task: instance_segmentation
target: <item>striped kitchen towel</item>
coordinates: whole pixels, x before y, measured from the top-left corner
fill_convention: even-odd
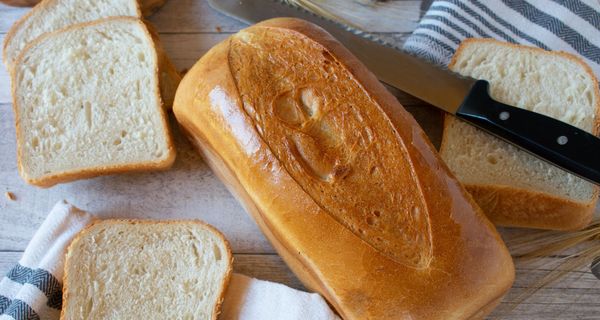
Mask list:
[[[590,65],[596,74],[600,76],[600,0],[448,0],[435,0],[416,29],[404,45],[405,50],[441,65],[447,65],[459,44],[464,38],[493,38],[508,42],[534,46],[548,50],[561,50],[579,55]]]
[[[34,236],[17,265],[0,281],[0,320],[59,320],[62,303],[62,280],[65,254],[67,247],[75,235],[94,220],[93,216],[76,208],[65,201],[56,204]],[[320,294],[304,292],[279,284],[247,277],[235,273],[230,281],[220,320],[257,320],[262,319],[299,320],[304,319],[327,320],[339,320]]]
[[[63,259],[67,246],[75,235],[93,220],[93,216],[80,210],[64,201],[57,203],[30,242],[18,264],[12,268],[0,282],[0,320],[53,319],[59,319],[62,302],[62,289],[61,282],[63,274]]]

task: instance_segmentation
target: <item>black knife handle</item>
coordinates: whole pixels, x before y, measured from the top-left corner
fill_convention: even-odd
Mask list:
[[[479,79],[473,86],[470,92],[456,113],[457,117],[469,122],[529,152],[593,183],[600,184],[600,139],[593,135],[568,124],[544,115],[523,109],[510,106],[493,100],[489,94],[489,82]]]

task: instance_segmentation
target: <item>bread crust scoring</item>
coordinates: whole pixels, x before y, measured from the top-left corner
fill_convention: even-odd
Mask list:
[[[439,319],[479,317],[491,310],[510,287],[514,278],[514,266],[506,248],[494,228],[468,194],[448,171],[415,121],[365,67],[331,36],[317,26],[297,19],[279,18],[262,22],[215,46],[184,77],[176,95],[174,111],[179,123],[213,169],[251,215],[281,256],[306,286],[324,295],[340,314],[346,319],[393,319],[398,318]],[[349,95],[365,95],[378,108],[382,126],[391,126],[396,137],[388,143],[402,144],[411,170],[399,173],[406,183],[397,188],[408,188],[422,199],[422,205],[426,208],[431,232],[431,259],[422,266],[411,265],[395,259],[370,243],[373,239],[365,239],[339,220],[302,186],[290,171],[293,160],[284,160],[264,138],[264,129],[252,118],[263,116],[260,112],[252,113],[251,108],[267,108],[269,103],[254,104],[255,100],[238,87],[236,64],[232,59],[232,43],[255,35],[258,46],[264,34],[266,43],[272,43],[271,35],[276,33],[307,44],[294,47],[300,52],[309,52],[308,47],[317,46],[332,57],[344,71],[338,74],[354,81],[360,89],[352,89]],[[319,61],[323,57],[310,54],[306,59],[288,61],[291,71],[296,63],[312,69],[311,61]],[[257,78],[252,87],[261,92],[273,84]],[[320,88],[327,90],[342,89],[333,82]],[[291,89],[298,89],[303,84],[290,82]],[[370,202],[362,205],[375,208],[378,204]],[[271,70],[273,74],[287,69],[279,68]],[[391,161],[383,165],[399,168]],[[272,61],[277,60],[277,52],[272,52]],[[391,213],[400,216],[408,214],[399,211]],[[303,157],[310,158],[310,152],[305,150]],[[348,105],[359,100],[347,99]],[[255,65],[266,60],[254,60]],[[411,174],[417,183],[410,182]]]

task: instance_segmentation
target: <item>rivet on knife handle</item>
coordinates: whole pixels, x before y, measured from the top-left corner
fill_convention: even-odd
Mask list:
[[[600,139],[587,132],[555,119],[541,114],[507,105],[494,100],[490,96],[488,92],[489,82],[479,79],[474,85],[457,112],[456,116],[477,126],[537,156],[545,159],[570,172],[594,183],[600,184]]]

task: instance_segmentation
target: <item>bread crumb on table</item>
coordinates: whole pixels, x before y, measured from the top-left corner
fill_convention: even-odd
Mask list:
[[[5,192],[5,196],[8,200],[12,201],[15,201],[16,199],[15,195],[11,192],[7,191]]]

